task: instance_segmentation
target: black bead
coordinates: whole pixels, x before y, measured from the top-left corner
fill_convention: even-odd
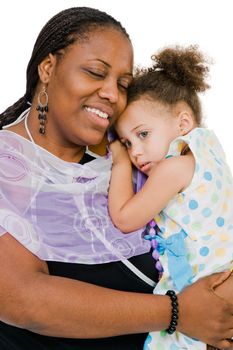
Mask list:
[[[172,290],[168,290],[166,293],[166,295],[173,296],[171,295],[175,296],[175,300],[177,298],[175,292]]]
[[[174,327],[169,327],[169,329],[167,331],[168,334],[173,334],[175,332],[176,328]]]
[[[39,123],[39,133],[43,135],[45,134],[45,126],[47,118],[46,113],[47,111],[48,113],[48,108],[47,101],[48,103],[48,99],[46,96],[46,104],[43,104],[43,105],[38,101],[37,111],[39,111],[38,115]],[[44,93],[47,97],[47,93],[45,92]]]
[[[175,313],[172,317],[172,319],[177,320],[178,318],[178,312],[176,315]]]

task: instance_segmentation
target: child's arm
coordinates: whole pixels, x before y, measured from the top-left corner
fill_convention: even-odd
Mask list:
[[[143,187],[137,194],[133,194],[131,171],[125,158],[121,160],[120,154],[116,162],[113,156],[113,163],[112,174],[109,193],[109,211],[114,224],[122,231],[127,233],[140,228],[147,224],[153,217],[161,211],[174,196],[189,185],[193,176],[195,165],[194,157],[190,154],[185,156],[174,157],[161,161],[157,166],[152,169],[151,173]]]
[[[117,140],[110,144],[110,149],[112,153],[113,162],[110,185],[109,192],[108,200],[110,215],[113,211],[118,202],[118,198],[124,204],[129,198],[133,197],[134,194],[132,178],[132,165],[126,149],[124,145],[119,141]]]

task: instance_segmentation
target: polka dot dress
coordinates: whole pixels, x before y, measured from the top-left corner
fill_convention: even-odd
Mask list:
[[[195,157],[195,171],[190,185],[182,192],[178,194],[170,201],[166,207],[155,219],[161,231],[158,238],[160,257],[164,270],[163,276],[153,292],[157,294],[165,294],[168,289],[173,289],[178,292],[198,279],[211,273],[233,267],[233,181],[230,169],[225,160],[224,152],[215,134],[210,130],[202,128],[194,128],[189,134],[174,140],[170,146],[167,157],[178,156],[186,143]],[[205,344],[197,340],[189,338],[180,333],[176,332],[172,335],[168,335],[165,331],[150,333],[144,345],[144,350],[175,350],[182,349],[203,350],[207,348]]]

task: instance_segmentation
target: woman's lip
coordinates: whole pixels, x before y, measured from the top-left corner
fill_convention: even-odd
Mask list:
[[[87,115],[96,126],[98,125],[102,129],[107,129],[107,127],[108,127],[110,123],[109,118],[103,118],[96,114],[96,113],[89,111],[85,109],[84,110],[86,114],[87,112]]]

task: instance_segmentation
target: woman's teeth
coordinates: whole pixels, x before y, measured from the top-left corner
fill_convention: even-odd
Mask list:
[[[108,117],[109,117],[107,113],[101,111],[101,110],[94,108],[89,107],[85,107],[85,109],[89,112],[94,113],[100,117],[104,119],[108,119]]]

